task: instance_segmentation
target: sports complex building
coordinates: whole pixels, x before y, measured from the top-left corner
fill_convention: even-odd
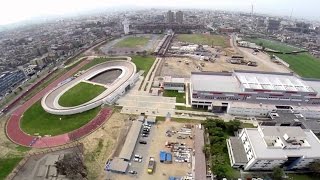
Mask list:
[[[276,73],[253,71],[235,71],[233,72],[193,72],[191,75],[191,103],[193,107],[207,108],[215,112],[226,112],[233,115],[258,116],[267,116],[272,110],[281,109],[290,109],[298,111],[307,118],[320,118],[320,80],[310,79],[303,79],[293,73]]]

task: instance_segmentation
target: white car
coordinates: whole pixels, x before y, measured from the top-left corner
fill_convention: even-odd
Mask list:
[[[136,158],[134,158],[134,162],[138,162],[141,163],[142,161],[142,159]]]
[[[142,159],[142,156],[137,154],[136,153],[134,157],[140,159]]]

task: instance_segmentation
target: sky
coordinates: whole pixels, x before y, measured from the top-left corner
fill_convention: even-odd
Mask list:
[[[293,12],[293,16],[316,20],[320,20],[320,12],[317,7],[320,7],[320,0],[0,0],[0,25],[14,23],[36,17],[55,16],[66,15],[98,9],[114,7],[118,8],[122,6],[129,7],[152,8],[150,7],[173,8],[202,8],[218,10],[230,10],[251,12],[251,3],[254,7],[254,12],[275,15],[285,15],[290,16],[292,10]]]

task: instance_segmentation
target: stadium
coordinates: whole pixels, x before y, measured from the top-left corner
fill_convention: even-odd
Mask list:
[[[293,73],[274,73],[254,71],[238,71],[240,70],[232,72],[196,72],[191,74],[191,89],[192,97],[191,102],[194,107],[208,108],[214,112],[226,112],[234,115],[257,116],[266,116],[271,111],[275,109],[291,109],[296,110],[308,118],[320,118],[320,108],[316,105],[320,104],[320,98],[319,94],[320,90],[320,81],[315,79],[310,79],[302,78]]]
[[[74,141],[84,137],[94,131],[107,121],[112,114],[112,109],[100,105],[112,103],[132,87],[139,77],[136,73],[136,65],[132,63],[130,57],[117,57],[113,58],[101,57],[93,57],[89,56],[64,74],[19,107],[13,112],[6,125],[6,132],[9,139],[15,143],[24,146],[38,148],[45,148],[63,145]],[[73,100],[89,100],[72,106],[64,106],[60,105],[61,100],[68,92],[69,94],[64,103],[74,104]],[[25,131],[29,128],[23,127],[28,123],[36,132]],[[97,96],[88,98],[87,96],[93,93],[96,89],[100,90],[95,92]],[[85,89],[75,88],[81,84],[85,84]],[[29,111],[37,115],[29,117],[25,120],[28,115]],[[96,58],[104,58],[102,62],[99,61],[95,62]],[[84,65],[89,65],[93,65],[87,69],[83,69]],[[70,124],[71,129],[63,129]],[[33,110],[41,109],[41,113]],[[38,119],[33,124],[29,122]],[[78,94],[75,94],[69,91],[74,91]],[[49,132],[53,134],[42,134]],[[63,121],[64,126],[60,126]],[[55,132],[54,129],[60,130]],[[85,122],[82,118],[86,118]]]
[[[137,80],[138,76],[135,76],[136,68],[135,64],[129,61],[119,60],[115,60],[99,64],[91,68],[81,75],[73,80],[59,86],[53,89],[47,94],[43,97],[41,102],[43,109],[49,113],[60,115],[67,115],[79,113],[92,109],[104,103],[112,103],[119,98],[119,96],[125,93],[134,83]],[[89,83],[96,85],[97,84],[105,87],[105,91],[104,91],[96,97],[89,101],[79,105],[71,107],[64,107],[59,104],[59,98],[65,93],[73,87],[79,84],[80,82],[84,82]],[[100,79],[106,79],[102,76],[116,76],[111,74],[120,72],[120,75],[114,79],[108,79],[107,81],[99,80]],[[93,81],[97,78],[97,82]]]

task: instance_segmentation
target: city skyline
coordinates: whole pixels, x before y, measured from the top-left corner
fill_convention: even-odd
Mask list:
[[[316,8],[320,3],[315,0],[310,0],[307,4],[300,0],[291,1],[287,0],[280,1],[272,0],[243,0],[235,1],[231,0],[219,1],[215,0],[211,1],[207,0],[200,0],[195,2],[190,0],[178,0],[172,1],[166,0],[159,2],[152,2],[145,0],[140,0],[133,2],[126,0],[120,2],[113,0],[108,0],[100,1],[96,0],[90,1],[86,0],[74,1],[66,1],[58,0],[54,1],[50,0],[32,0],[28,1],[16,0],[11,1],[5,1],[0,8],[0,25],[6,25],[36,18],[42,17],[75,15],[80,13],[106,10],[112,7],[121,10],[121,8],[129,9],[146,8],[152,8],[156,7],[161,8],[202,8],[216,10],[223,10],[234,11],[251,12],[251,6],[253,5],[254,9],[254,13],[260,13],[278,16],[290,16],[292,11],[292,16],[296,18],[305,18],[311,20],[320,20],[320,15]]]

